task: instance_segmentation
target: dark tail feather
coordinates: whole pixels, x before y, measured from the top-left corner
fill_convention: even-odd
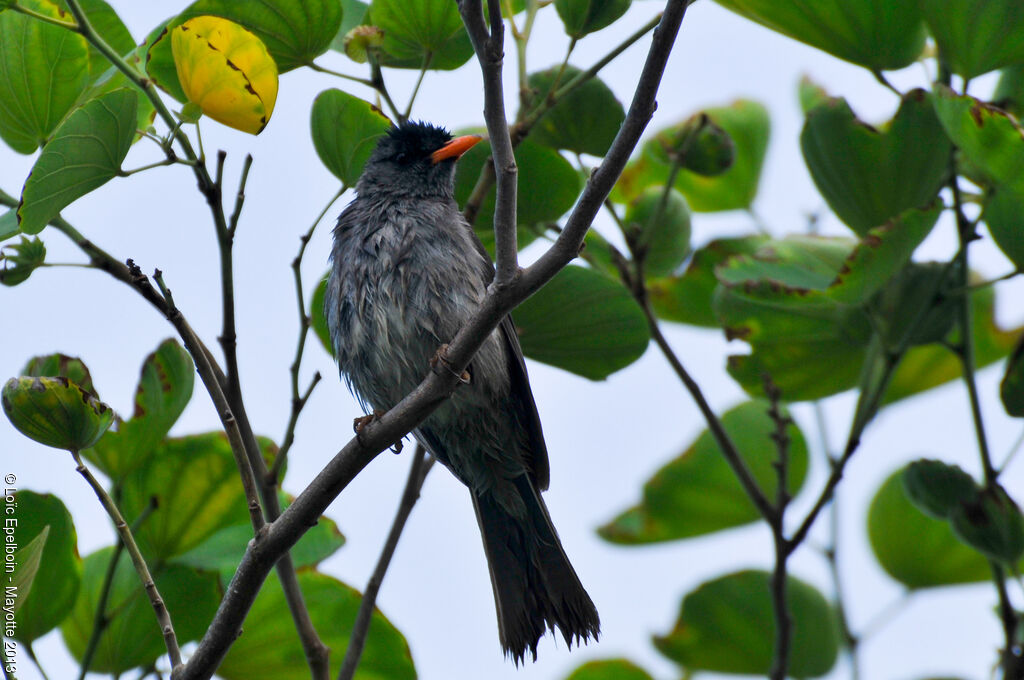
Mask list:
[[[547,629],[558,628],[569,646],[598,637],[600,624],[597,611],[565,554],[542,499],[527,475],[513,480],[527,509],[524,517],[513,516],[488,493],[472,495],[487,555],[497,611],[500,641],[506,654],[512,656],[517,665],[523,661],[528,648],[536,661],[537,642]]]

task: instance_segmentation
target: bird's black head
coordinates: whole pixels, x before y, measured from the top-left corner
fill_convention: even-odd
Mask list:
[[[378,142],[366,165],[357,187],[359,193],[382,192],[420,197],[436,196],[452,197],[454,185],[454,162],[481,138],[475,135],[455,138],[444,128],[423,122],[405,122],[392,128]]]

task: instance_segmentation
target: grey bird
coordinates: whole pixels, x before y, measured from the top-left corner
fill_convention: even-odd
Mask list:
[[[492,262],[453,198],[455,161],[481,138],[475,136],[452,137],[445,129],[421,122],[405,122],[381,137],[355,188],[358,196],[343,210],[336,225],[324,310],[342,376],[365,410],[387,412],[418,385],[438,359],[438,349],[451,340],[479,306],[494,275]],[[501,646],[519,665],[529,649],[535,661],[539,637],[557,627],[569,646],[599,636],[598,612],[566,556],[540,493],[550,484],[547,451],[522,352],[511,319],[506,317],[487,339],[470,364],[463,384],[412,432],[415,438],[469,488],[483,540],[496,606]]]

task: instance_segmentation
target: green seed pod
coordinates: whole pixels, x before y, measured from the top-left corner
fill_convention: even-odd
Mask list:
[[[15,428],[31,439],[51,447],[77,451],[93,446],[110,426],[114,415],[112,409],[92,396],[84,389],[66,378],[36,377],[11,378],[4,386],[0,398],[4,412]]]

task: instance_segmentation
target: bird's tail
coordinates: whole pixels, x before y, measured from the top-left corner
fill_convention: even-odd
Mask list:
[[[598,637],[600,625],[597,611],[565,554],[542,499],[526,474],[513,480],[526,508],[524,517],[513,516],[487,492],[472,495],[487,557],[496,605],[500,640],[504,650],[517,664],[524,660],[528,648],[535,661],[538,640],[547,629],[558,628],[569,646]]]

